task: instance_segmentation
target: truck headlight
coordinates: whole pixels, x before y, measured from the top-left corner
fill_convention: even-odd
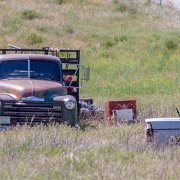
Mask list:
[[[64,103],[65,104],[65,108],[68,110],[71,110],[75,108],[76,103],[73,101],[69,99],[66,99]]]

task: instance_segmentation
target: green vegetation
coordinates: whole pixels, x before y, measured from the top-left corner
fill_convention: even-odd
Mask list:
[[[166,7],[162,8],[146,2],[137,3],[138,1],[94,1],[83,0],[75,1],[70,0],[64,1],[58,1],[61,5],[57,7],[57,2],[47,0],[43,2],[40,0],[31,2],[23,1],[12,1],[7,7],[5,3],[1,2],[0,10],[2,23],[0,41],[3,48],[9,43],[24,47],[37,47],[48,46],[66,48],[77,48],[81,50],[81,60],[82,64],[88,65],[92,68],[91,80],[82,87],[81,92],[81,96],[85,97],[89,96],[94,98],[96,103],[102,106],[104,101],[111,99],[137,99],[140,106],[159,104],[153,101],[158,101],[161,105],[165,98],[168,104],[174,104],[175,108],[179,106],[178,102],[180,82],[179,78],[180,54],[179,47],[180,38],[178,18],[179,16],[179,11],[173,10]],[[174,107],[170,107],[169,111],[169,115],[175,115]],[[7,10],[10,16],[4,15]],[[121,11],[114,11],[120,7]],[[164,114],[168,113],[164,110]]]
[[[74,31],[72,25],[64,25],[62,28],[64,32],[72,34]]]
[[[15,16],[11,17],[13,16],[11,16],[5,19],[4,20],[2,25],[4,26],[2,27],[9,28],[12,32],[15,31],[16,31],[21,27],[22,23],[21,19],[19,17]]]
[[[26,37],[26,39],[28,43],[28,44],[32,45],[37,44],[41,44],[43,41],[42,37],[34,33],[28,33]]]
[[[178,45],[174,40],[169,40],[167,41],[166,42],[166,47],[169,49],[176,49]]]
[[[117,11],[124,12],[128,9],[127,8],[126,4],[118,4],[118,6],[116,8]]]
[[[38,18],[40,18],[39,12],[38,14],[35,10],[24,10],[22,13],[22,17],[25,19],[30,20]]]
[[[40,48],[45,46],[81,49],[81,63],[91,67],[91,78],[89,82],[84,83],[80,93],[82,97],[92,97],[97,105],[103,106],[105,100],[114,100],[137,99],[138,120],[142,121],[146,118],[176,116],[175,108],[180,106],[180,70],[180,26],[179,21],[180,11],[170,8],[157,6],[147,1],[138,0],[134,1],[126,0],[66,0],[30,0],[12,0],[10,1],[0,1],[0,47],[7,47],[8,43],[23,47]],[[175,148],[160,150],[155,150],[145,145],[142,140],[144,136],[144,128],[142,124],[133,126],[104,127],[100,124],[84,131],[74,130],[65,126],[48,128],[39,127],[30,129],[25,127],[14,131],[0,133],[0,175],[1,179],[26,179],[30,178],[39,179],[59,179],[60,176],[64,179],[119,179],[145,179],[179,179],[179,149]]]
[[[64,0],[55,0],[55,4],[56,3],[60,5],[64,3]]]

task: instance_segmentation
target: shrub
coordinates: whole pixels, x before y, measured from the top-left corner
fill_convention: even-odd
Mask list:
[[[25,19],[31,20],[36,18],[40,18],[40,14],[38,13],[34,10],[24,10],[22,13],[22,17]]]
[[[42,37],[34,33],[29,33],[26,37],[26,41],[27,39],[28,43],[33,45],[34,44],[41,44],[43,41]]]
[[[172,40],[167,40],[165,44],[168,49],[176,49],[178,45],[177,44],[174,40],[170,39]]]

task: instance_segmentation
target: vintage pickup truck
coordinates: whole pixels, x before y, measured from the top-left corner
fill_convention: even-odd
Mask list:
[[[33,124],[66,123],[75,126],[77,122],[79,108],[79,72],[80,50],[63,50],[47,48],[37,49],[23,49],[14,47],[16,48],[0,49],[0,121],[0,129],[6,127],[8,128],[13,126],[26,124],[35,125]]]

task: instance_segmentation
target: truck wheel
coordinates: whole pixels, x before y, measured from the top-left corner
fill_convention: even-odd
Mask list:
[[[172,146],[180,146],[180,138],[179,138],[175,136],[171,136],[169,140],[169,145]]]

